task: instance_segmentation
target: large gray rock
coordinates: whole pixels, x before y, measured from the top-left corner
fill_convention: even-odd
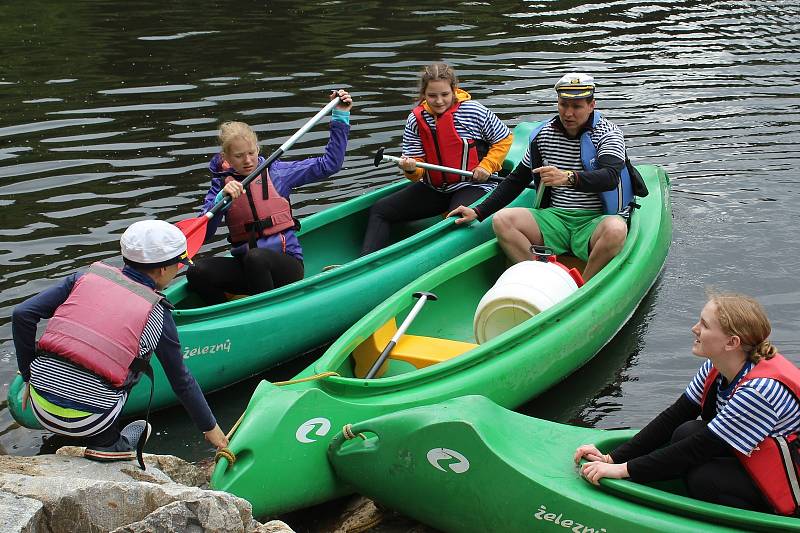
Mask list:
[[[290,528],[283,523],[260,524],[252,518],[252,506],[247,501],[224,492],[206,490],[178,483],[171,475],[185,482],[206,484],[205,470],[194,468],[183,460],[167,456],[146,456],[147,470],[143,472],[132,462],[96,463],[77,456],[83,453],[81,448],[61,449],[59,454],[30,457],[0,456],[0,508],[9,512],[0,512],[0,531],[11,531],[60,533],[113,531],[130,533],[167,531],[264,533],[268,531],[292,532]]]
[[[42,533],[46,532],[37,526],[42,522],[42,516],[44,507],[42,503],[37,500],[13,495],[0,492],[0,531],[5,532]]]

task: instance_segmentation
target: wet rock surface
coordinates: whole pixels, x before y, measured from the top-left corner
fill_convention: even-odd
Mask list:
[[[173,531],[188,532],[223,532],[264,533],[293,532],[290,527],[278,520],[263,524],[253,518],[251,504],[245,500],[224,492],[207,490],[207,468],[194,465],[173,456],[145,455],[146,470],[142,471],[134,462],[126,461],[107,463],[92,462],[82,457],[83,448],[65,447],[55,454],[30,457],[0,456],[0,531],[33,533],[102,532],[128,533]]]

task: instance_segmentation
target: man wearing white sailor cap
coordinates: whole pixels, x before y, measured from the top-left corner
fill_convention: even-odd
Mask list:
[[[558,106],[558,114],[535,129],[531,134],[528,149],[522,161],[484,201],[474,208],[461,206],[451,212],[449,216],[460,216],[456,223],[464,223],[476,219],[483,220],[493,214],[492,225],[501,246],[513,264],[532,259],[531,245],[544,245],[557,255],[570,252],[584,262],[583,279],[588,280],[603,268],[623,247],[627,234],[627,222],[631,209],[635,207],[634,196],[645,196],[648,192],[641,178],[628,160],[622,131],[596,111],[595,99],[596,83],[591,75],[576,72],[564,75],[555,84]],[[545,186],[538,208],[504,208],[526,189],[532,179],[537,187]]]
[[[149,361],[154,352],[175,393],[207,440],[218,449],[227,446],[227,440],[216,421],[196,381],[184,364],[171,306],[159,292],[173,280],[182,264],[190,263],[186,253],[186,237],[173,225],[157,219],[132,223],[120,237],[120,246],[125,267],[121,269],[99,262],[93,263],[85,273],[74,273],[52,287],[16,306],[12,318],[12,329],[19,371],[25,382],[22,398],[22,409],[30,407],[39,423],[47,430],[81,440],[86,445],[85,458],[101,461],[138,459],[143,469],[142,451],[152,429],[147,420],[137,420],[119,430],[118,418],[132,387],[146,374],[152,378]],[[37,323],[43,319],[50,319],[40,340],[35,342]]]

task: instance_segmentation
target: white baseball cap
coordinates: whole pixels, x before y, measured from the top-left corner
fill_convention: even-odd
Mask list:
[[[159,220],[143,220],[131,224],[122,235],[120,239],[121,254],[124,258],[135,263],[154,267],[165,266],[177,263],[192,264],[187,254],[187,244],[186,237],[175,225]]]
[[[576,99],[579,98],[591,98],[595,90],[595,83],[592,76],[584,73],[568,73],[558,80],[554,87],[559,97]]]

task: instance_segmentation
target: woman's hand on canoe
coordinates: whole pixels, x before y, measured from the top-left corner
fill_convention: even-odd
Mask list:
[[[629,477],[627,463],[618,464],[595,461],[583,464],[580,470],[582,476],[594,485],[598,485],[601,478],[621,479]]]
[[[471,222],[477,219],[478,216],[476,211],[469,207],[463,206],[459,206],[446,215],[449,217],[460,217],[454,222],[457,224],[462,224]]]
[[[598,450],[594,444],[585,444],[578,447],[574,455],[574,460],[576,464],[579,464],[582,459],[589,461],[597,461],[607,463],[614,463],[613,458],[608,454],[604,454]]]
[[[207,441],[208,441],[218,450],[227,447],[229,442],[228,439],[222,431],[219,425],[215,425],[215,427],[208,431],[204,432],[204,435]]]

